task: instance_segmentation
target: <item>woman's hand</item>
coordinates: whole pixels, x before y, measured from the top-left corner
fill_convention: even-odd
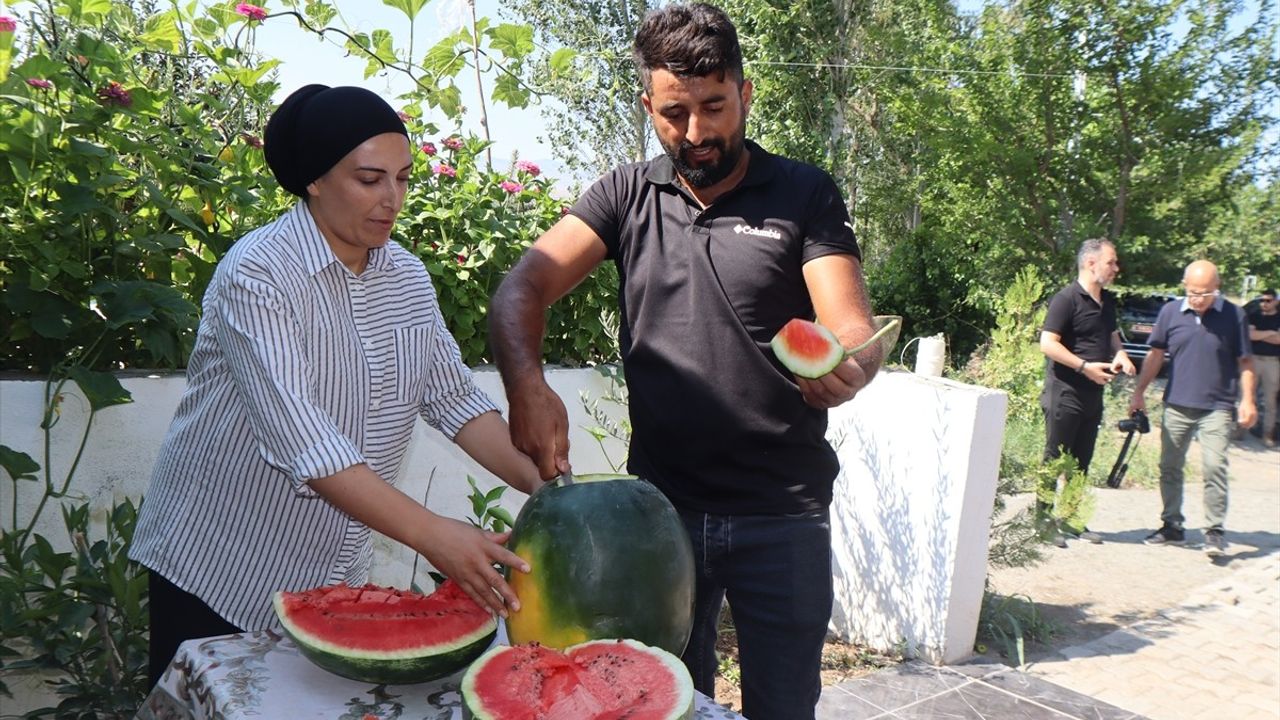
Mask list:
[[[508,609],[517,610],[519,606],[516,596],[494,565],[501,564],[523,572],[529,572],[528,564],[503,546],[509,535],[486,532],[460,521],[444,517],[432,512],[383,480],[366,465],[360,464],[326,477],[310,481],[310,485],[331,504],[373,529],[406,545],[429,560],[431,564],[452,579],[479,604],[505,617]],[[530,471],[533,465],[526,459]]]
[[[500,572],[494,567],[495,563],[510,567],[519,572],[530,572],[529,564],[503,546],[511,532],[500,534],[481,530],[461,521],[436,515],[426,534],[423,547],[415,548],[441,572],[454,581],[478,603],[505,618],[509,610],[518,612],[520,605],[517,597]]]

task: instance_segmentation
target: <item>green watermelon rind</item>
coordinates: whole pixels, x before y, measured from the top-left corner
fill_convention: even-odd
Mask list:
[[[845,359],[845,352],[838,339],[828,328],[817,323],[807,322],[806,324],[828,341],[830,348],[826,356],[818,359],[802,358],[788,347],[785,336],[786,326],[777,333],[770,342],[771,347],[781,363],[796,376],[808,379],[816,379],[829,373]]]
[[[453,641],[433,645],[387,652],[353,650],[319,638],[297,627],[288,617],[283,604],[284,592],[277,592],[273,599],[277,615],[286,633],[305,657],[318,666],[340,676],[357,681],[381,684],[415,684],[439,679],[456,673],[481,655],[492,645],[497,633],[497,621],[492,617],[473,632]]]
[[[594,645],[615,646],[622,643],[634,650],[654,655],[671,673],[675,683],[680,688],[680,696],[672,713],[664,720],[692,720],[695,715],[695,694],[692,680],[686,667],[679,658],[661,648],[649,646],[637,641],[628,639],[600,639],[578,644],[563,651],[566,656],[578,649]],[[509,650],[511,646],[499,645],[490,649],[471,664],[464,675],[459,691],[462,697],[464,720],[503,720],[485,709],[473,707],[477,700],[476,680],[485,664],[504,651]]]
[[[538,643],[560,649],[589,640],[625,637],[677,654],[683,652],[692,630],[695,577],[693,549],[679,512],[654,484],[630,474],[576,475],[573,486],[565,487],[559,483],[539,489],[522,507],[506,546],[538,570],[518,578],[509,577],[518,595],[534,584],[544,610],[538,621],[514,613],[506,621],[506,633],[512,644]],[[587,518],[607,518],[613,523],[586,533]],[[631,492],[615,493],[604,480],[627,483]],[[521,597],[524,612],[531,612],[531,598]],[[645,552],[635,552],[635,543],[644,543]],[[632,512],[619,513],[625,502]]]

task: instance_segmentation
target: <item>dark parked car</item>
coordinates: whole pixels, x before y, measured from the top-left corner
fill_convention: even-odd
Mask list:
[[[1136,366],[1140,367],[1150,349],[1147,341],[1162,306],[1169,301],[1175,299],[1175,296],[1162,294],[1152,295],[1134,295],[1121,296],[1118,300],[1118,330],[1126,353]],[[1162,369],[1161,375],[1166,372]]]

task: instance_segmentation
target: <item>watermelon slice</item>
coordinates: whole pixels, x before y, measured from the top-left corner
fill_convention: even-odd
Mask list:
[[[683,720],[694,717],[694,688],[688,671],[676,656],[633,640],[595,640],[568,648],[564,653],[535,644],[494,647],[468,668],[461,685],[465,718],[485,720]]]
[[[852,356],[878,343],[883,357],[897,341],[901,320],[900,316],[875,316],[872,321],[877,331],[869,338],[852,349],[845,349],[832,331],[817,323],[797,318],[788,321],[771,341],[771,346],[781,363],[796,376],[811,379],[820,377],[830,372],[847,357]]]
[[[383,684],[404,684],[424,682],[452,674],[472,661],[491,645],[497,631],[496,617],[478,605],[450,579],[429,596],[371,584],[356,588],[341,584],[294,593],[281,591],[274,595],[274,607],[285,630],[306,657],[317,665],[336,674],[359,681]]]

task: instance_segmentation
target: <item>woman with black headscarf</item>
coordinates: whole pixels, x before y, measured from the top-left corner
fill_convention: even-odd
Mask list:
[[[422,262],[388,238],[405,197],[412,159],[406,128],[392,108],[378,96],[362,88],[309,85],[291,94],[271,116],[265,132],[266,159],[281,186],[301,199],[285,215],[239,239],[218,266],[204,298],[202,319],[188,367],[187,388],[163,442],[129,555],[151,570],[151,676],[154,684],[183,640],[277,625],[270,599],[276,590],[297,590],[340,582],[365,583],[371,559],[370,528],[395,539],[422,555],[482,604],[503,615],[518,602],[494,563],[528,571],[526,564],[500,544],[507,538],[434,514],[394,487],[418,415],[447,436],[480,464],[517,489],[531,493],[541,482],[531,461],[512,446],[506,424],[491,401],[476,385],[442,319],[434,290]]]

